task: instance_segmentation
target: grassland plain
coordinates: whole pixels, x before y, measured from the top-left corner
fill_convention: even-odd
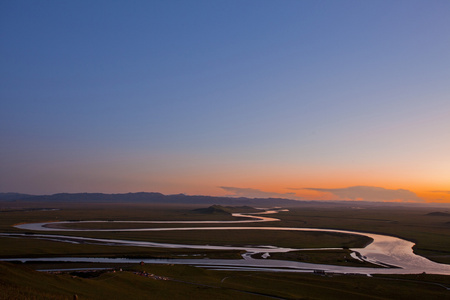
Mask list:
[[[164,276],[171,276],[179,281],[157,281],[139,277],[131,272],[112,275],[107,273],[93,279],[73,278],[67,275],[54,275],[36,272],[18,265],[2,264],[0,281],[3,299],[68,299],[77,293],[81,299],[103,299],[113,294],[115,299],[148,299],[149,295],[154,299],[189,299],[189,295],[201,299],[263,299],[263,294],[289,299],[450,299],[450,292],[436,283],[449,287],[449,276],[419,275],[403,276],[377,276],[370,278],[355,276],[339,276],[331,278],[308,274],[266,273],[260,272],[243,273],[206,270],[184,266],[144,266]],[[416,242],[415,252],[438,262],[450,263],[450,243],[449,216],[428,214],[442,210],[432,208],[330,207],[323,206],[318,207],[310,206],[292,208],[275,216],[281,221],[268,223],[253,223],[252,227],[263,226],[300,227],[344,229],[393,235]],[[194,211],[198,206],[127,204],[72,204],[54,203],[20,204],[3,206],[0,211],[0,232],[24,232],[11,226],[18,223],[75,220],[236,220],[230,214],[207,214]],[[368,241],[345,235],[315,234],[304,232],[265,232],[256,230],[249,232],[232,231],[226,234],[203,231],[198,231],[181,234],[174,232],[161,233],[103,232],[64,232],[64,235],[75,235],[91,237],[131,239],[178,243],[209,243],[241,245],[273,244],[286,247],[352,247]],[[86,256],[175,257],[179,255],[200,255],[216,258],[237,258],[240,251],[210,251],[190,249],[167,249],[94,245],[80,245],[33,239],[0,238],[0,257]],[[347,263],[341,259],[349,253],[311,253],[294,254],[282,258],[319,263]],[[39,211],[39,207],[60,209]],[[44,265],[30,265],[33,269]],[[122,292],[116,291],[120,287]]]
[[[450,217],[445,215],[441,216],[430,215],[429,213],[446,209],[417,207],[410,208],[403,206],[385,208],[381,207],[359,208],[309,208],[305,209],[297,208],[293,208],[286,212],[281,212],[277,215],[282,221],[276,226],[345,229],[365,232],[385,234],[399,237],[417,243],[414,247],[414,252],[437,262],[450,264],[450,228],[448,224]]]
[[[343,229],[392,235],[416,242],[415,252],[437,262],[450,263],[450,217],[446,215],[429,215],[430,212],[435,212],[444,209],[415,207],[411,208],[405,206],[382,208],[384,207],[341,207],[320,205],[319,207],[309,206],[292,208],[288,211],[275,214],[281,221],[266,223],[252,223],[252,227],[263,226],[286,227],[301,227]],[[199,213],[193,210],[202,206],[195,205],[186,205],[180,206],[172,204],[168,205],[122,204],[78,204],[56,203],[40,203],[40,207],[61,209],[53,211],[26,210],[38,207],[36,203],[22,203],[15,206],[3,207],[0,220],[0,231],[5,232],[24,232],[19,229],[13,228],[12,225],[24,222],[34,222],[76,220],[158,220],[162,221],[179,220],[237,220],[229,214],[209,214]],[[88,237],[135,239],[150,240],[149,233],[135,232],[122,233],[118,232],[65,232],[64,235],[78,235]],[[239,243],[238,237],[244,238],[249,242],[264,239],[266,232],[253,231],[249,240],[249,234],[233,232]],[[178,242],[188,242],[199,243],[204,242],[201,238],[202,234],[209,235],[204,230],[199,238],[197,233],[193,232],[179,237]],[[101,224],[79,224],[74,226],[112,226],[108,223]],[[168,242],[164,237],[155,233],[151,233],[160,241]],[[188,227],[212,226],[209,224],[193,224]],[[179,224],[164,224],[164,227],[179,227]],[[291,243],[299,243],[300,239],[293,238]],[[218,237],[217,243],[221,241],[220,235],[209,233]],[[213,226],[234,226],[229,224],[224,225],[217,224]],[[300,233],[287,233],[298,237]],[[146,224],[150,226],[162,226],[159,224]],[[176,238],[177,233],[171,232],[172,237]],[[282,246],[293,246],[283,242]],[[227,244],[234,244],[229,239]],[[121,227],[130,225],[117,225]]]
[[[426,275],[365,277],[348,275],[331,277],[307,274],[252,272],[235,272],[207,270],[195,267],[179,265],[159,265],[129,266],[121,272],[100,272],[97,277],[85,278],[71,274],[56,275],[38,272],[23,266],[4,263],[0,263],[0,299],[72,299],[73,295],[77,295],[79,300],[88,299],[202,299],[269,299],[275,297],[281,299],[428,299],[448,299],[450,292],[443,287],[450,285],[449,276]],[[141,272],[156,275],[167,280],[159,280],[152,276],[142,276]]]

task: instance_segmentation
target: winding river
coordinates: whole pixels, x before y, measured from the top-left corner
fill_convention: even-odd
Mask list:
[[[379,268],[356,267],[316,264],[280,260],[264,259],[254,259],[250,256],[256,253],[263,253],[263,257],[270,257],[270,253],[307,250],[312,249],[299,249],[270,246],[223,246],[174,244],[112,239],[91,238],[50,234],[8,233],[0,233],[0,236],[16,238],[34,238],[73,243],[84,243],[121,246],[127,246],[221,250],[244,250],[243,259],[144,259],[144,262],[153,263],[189,264],[219,270],[278,271],[289,272],[310,272],[318,270],[335,273],[380,274],[413,274],[424,273],[450,275],[450,265],[436,263],[413,253],[414,243],[395,237],[384,235],[343,230],[310,228],[272,227],[191,227],[167,228],[162,227],[154,228],[122,229],[81,229],[65,228],[64,226],[71,223],[98,223],[102,222],[115,223],[182,224],[235,224],[279,221],[279,219],[262,216],[263,214],[276,213],[282,210],[273,210],[257,214],[247,214],[237,213],[232,215],[240,218],[244,217],[248,220],[222,221],[69,221],[45,223],[31,223],[16,225],[17,228],[29,231],[92,231],[115,231],[151,231],[234,230],[262,230],[330,232],[368,236],[374,241],[363,248],[352,248],[354,258],[364,260],[379,265]],[[4,261],[58,261],[128,263],[139,262],[143,259],[108,258],[46,258],[0,259]],[[326,250],[330,248],[322,248],[318,250]],[[360,253],[359,257],[354,253]]]

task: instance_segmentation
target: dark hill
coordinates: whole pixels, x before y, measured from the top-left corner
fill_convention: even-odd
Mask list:
[[[3,201],[11,201],[24,199],[32,197],[34,197],[34,195],[25,194],[17,193],[0,193],[0,200]]]
[[[287,207],[300,205],[309,202],[305,201],[300,201],[278,198],[244,198],[205,196],[193,196],[181,194],[171,195],[166,195],[158,193],[139,192],[141,193],[108,194],[98,193],[62,193],[50,195],[32,196],[33,195],[14,196],[14,200],[18,201],[35,202],[53,202],[76,203],[163,203],[212,205],[214,204],[226,206],[246,206],[267,207],[282,206]]]
[[[440,212],[430,212],[432,213],[428,213],[427,216],[448,216],[446,217],[450,216],[450,213]]]
[[[193,210],[194,211],[199,213],[208,214],[226,214],[231,215],[231,212],[227,208],[220,205],[213,205],[207,208],[201,208]]]

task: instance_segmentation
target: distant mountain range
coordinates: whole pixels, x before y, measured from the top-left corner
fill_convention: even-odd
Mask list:
[[[18,200],[31,197],[34,197],[34,195],[25,194],[17,193],[0,193],[0,201],[9,201]]]
[[[62,193],[50,195],[34,195],[15,193],[0,193],[0,201],[16,201],[39,202],[74,202],[81,203],[85,202],[94,203],[168,203],[191,204],[207,204],[230,205],[265,206],[295,206],[299,204],[299,201],[279,198],[244,198],[205,196],[191,196],[182,194],[170,195],[165,195],[160,193],[146,192],[141,192],[137,193],[112,194],[94,193]]]
[[[178,194],[172,195],[166,195],[154,192],[139,192],[137,193],[107,194],[101,193],[61,193],[50,195],[35,195],[16,193],[0,193],[0,201],[19,202],[45,202],[90,203],[149,203],[184,204],[219,205],[240,206],[263,207],[292,207],[310,205],[319,206],[329,206],[333,207],[340,206],[362,207],[375,206],[423,206],[450,207],[449,203],[420,203],[378,202],[356,201],[319,201],[315,200],[307,201],[293,200],[281,198],[269,198],[223,197],[211,196]]]

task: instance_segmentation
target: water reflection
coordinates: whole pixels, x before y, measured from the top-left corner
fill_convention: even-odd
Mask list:
[[[323,265],[288,261],[265,259],[253,259],[251,255],[257,253],[263,253],[263,257],[269,257],[268,253],[308,250],[312,249],[299,249],[270,246],[254,246],[250,247],[238,246],[191,245],[179,244],[157,243],[142,241],[91,238],[72,236],[41,234],[0,234],[0,236],[8,237],[33,238],[73,243],[85,243],[122,246],[156,247],[161,248],[178,248],[216,250],[242,250],[246,251],[241,260],[189,259],[173,259],[167,260],[159,259],[143,260],[149,263],[191,264],[215,269],[264,270],[290,272],[309,272],[319,269],[327,272],[344,273],[377,274],[415,274],[424,272],[429,273],[450,275],[450,265],[436,263],[413,253],[414,243],[395,237],[384,235],[343,230],[310,228],[270,227],[197,227],[163,228],[113,229],[71,229],[48,227],[49,224],[62,226],[71,222],[54,222],[52,223],[33,223],[17,225],[17,228],[28,230],[49,231],[176,231],[183,230],[187,231],[198,230],[259,230],[304,231],[326,232],[362,235],[370,238],[374,241],[364,248],[350,249],[360,254],[354,256],[384,267],[382,268],[372,268],[350,267],[330,265]],[[156,223],[161,224],[168,223],[187,224],[202,223],[223,224],[279,221],[279,219],[243,214],[232,214],[237,217],[247,217],[251,220],[225,221],[89,221],[82,221],[78,223],[101,222],[134,223]],[[136,261],[129,259],[78,258],[42,258],[38,259],[25,259],[29,261],[62,261],[81,262],[100,262],[131,263]],[[275,213],[280,210],[274,210],[263,213]],[[328,250],[331,248],[323,248],[319,250]]]

